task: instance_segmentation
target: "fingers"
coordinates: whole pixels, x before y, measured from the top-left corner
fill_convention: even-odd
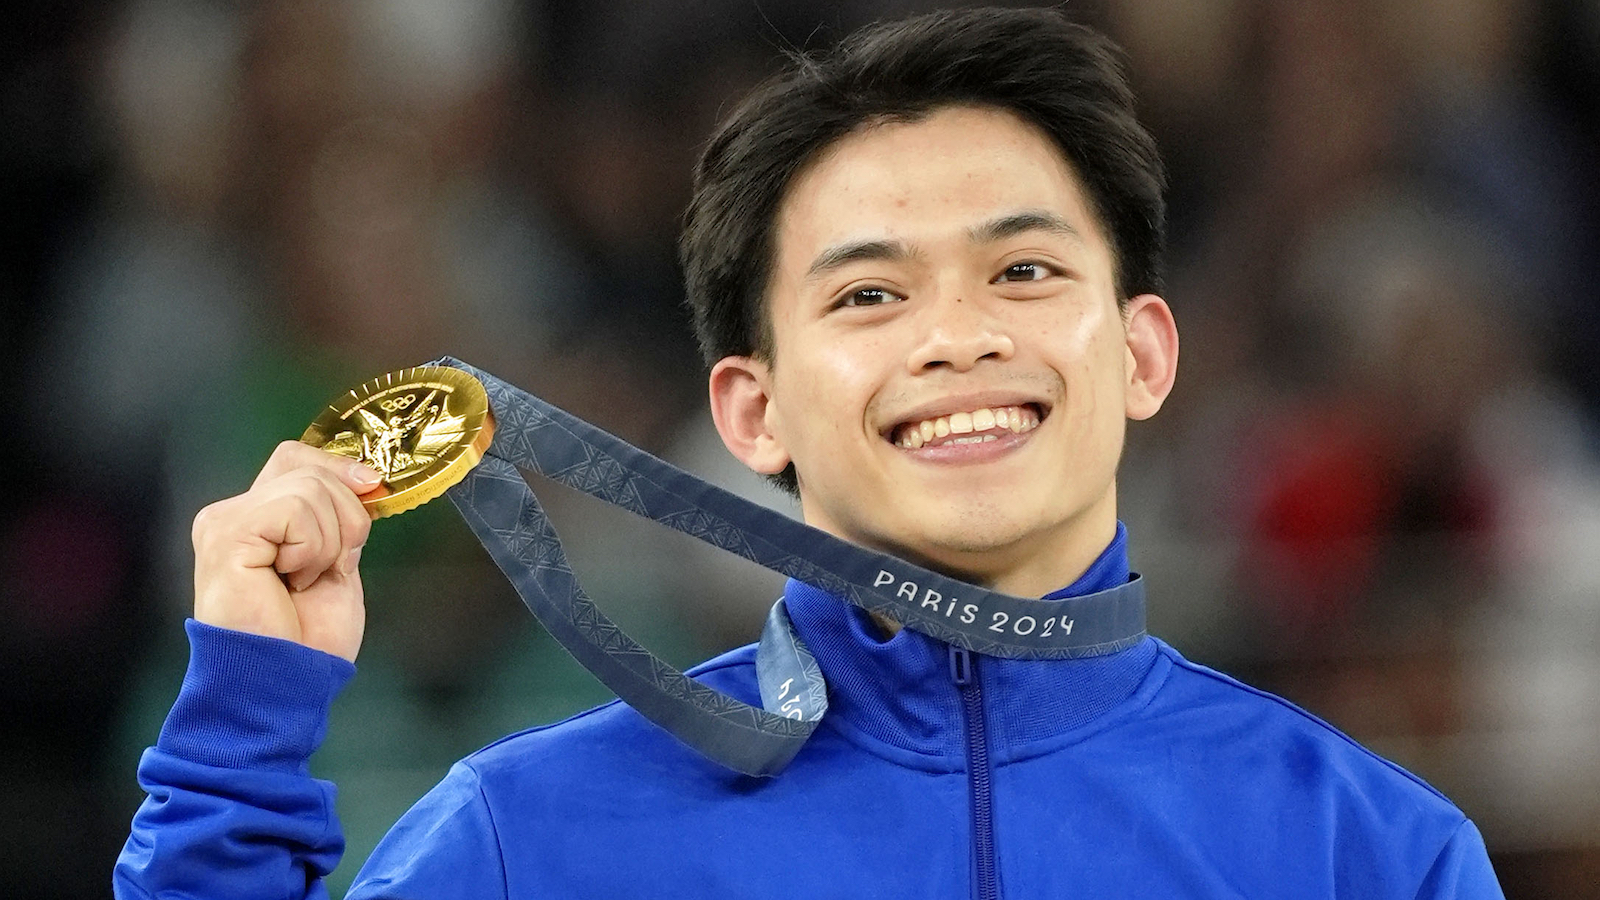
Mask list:
[[[324,487],[333,502],[333,510],[340,536],[340,544],[346,551],[364,546],[370,533],[372,518],[357,495],[371,489],[366,485],[361,491],[353,490],[345,479],[326,468],[313,466],[302,470],[305,476],[313,479]]]
[[[192,535],[195,552],[195,619],[212,625],[295,641],[353,660],[365,626],[360,578],[354,571],[355,557],[370,533],[371,519],[358,497],[380,484],[376,473],[345,458],[291,441],[279,446],[250,491],[205,506],[195,518]]]
[[[371,519],[355,492],[331,469],[317,463],[292,470],[260,484],[243,494],[208,506],[196,517],[193,536],[199,565],[209,569],[215,567],[269,568],[282,575],[290,590],[303,590],[325,573],[350,574],[357,556],[352,554],[364,545],[371,530]]]
[[[263,503],[260,509],[265,525],[261,536],[278,546],[273,568],[283,576],[291,590],[300,591],[313,582],[333,563],[340,551],[338,519],[332,507],[331,498],[309,496],[299,493],[286,493]]]
[[[252,490],[294,470],[310,467],[326,470],[358,495],[367,493],[381,483],[381,474],[370,467],[343,456],[331,453],[298,441],[283,441],[277,446],[252,485]]]
[[[264,522],[269,524],[262,536],[279,545],[273,568],[285,576],[290,589],[301,591],[329,571],[344,575],[353,568],[356,553],[366,543],[372,522],[356,494],[337,476],[326,467],[311,465],[287,473],[261,488]]]

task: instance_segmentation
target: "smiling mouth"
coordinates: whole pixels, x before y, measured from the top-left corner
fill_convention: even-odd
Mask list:
[[[998,440],[1007,435],[1026,433],[1038,427],[1049,412],[1036,404],[1029,403],[1024,405],[984,408],[899,424],[890,433],[889,440],[898,447],[911,450],[937,446],[984,443]]]

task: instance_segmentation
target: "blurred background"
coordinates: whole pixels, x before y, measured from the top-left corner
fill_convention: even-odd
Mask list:
[[[0,354],[14,366],[0,490],[0,897],[106,897],[110,868],[141,795],[133,771],[182,681],[190,587],[189,523],[200,506],[244,489],[277,441],[296,436],[330,396],[373,375],[448,354],[467,359],[702,475],[785,510],[787,501],[737,467],[711,431],[673,248],[694,156],[719,115],[790,47],[823,47],[863,22],[933,7],[913,0],[452,0],[97,0],[67,4],[21,0],[0,40]],[[1151,583],[1152,630],[1197,659],[1289,697],[1431,781],[1480,824],[1509,898],[1600,898],[1600,278],[1600,3],[1589,0],[1102,0],[1068,7],[1118,37],[1173,175],[1170,297],[1184,334],[1183,373],[1163,415],[1133,427],[1121,484],[1134,561]],[[364,559],[371,620],[358,678],[342,698],[315,772],[338,781],[350,850],[332,885],[337,896],[386,827],[457,758],[506,732],[564,717],[607,696],[528,617],[447,503],[378,523]],[[538,486],[592,595],[635,635],[679,666],[752,639],[780,584],[773,575],[583,498]]]

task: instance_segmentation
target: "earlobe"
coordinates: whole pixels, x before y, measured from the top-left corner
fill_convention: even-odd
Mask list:
[[[1154,295],[1145,294],[1131,298],[1126,309],[1126,350],[1127,360],[1125,405],[1127,418],[1142,420],[1153,416],[1160,408],[1171,390],[1175,380],[1179,346],[1176,324],[1170,309],[1163,299]]]
[[[718,361],[712,369],[709,379],[710,404],[714,423],[725,445],[734,456],[755,472],[766,475],[779,474],[789,465],[790,457],[769,422],[770,366],[754,358],[729,356]]]

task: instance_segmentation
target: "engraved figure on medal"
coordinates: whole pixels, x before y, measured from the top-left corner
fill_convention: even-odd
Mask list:
[[[357,431],[340,431],[322,448],[330,452],[354,457],[383,473],[387,481],[393,482],[422,471],[459,442],[466,432],[466,416],[451,414],[448,409],[449,395],[440,398],[438,389],[434,389],[420,402],[414,404],[415,394],[383,400],[370,405],[399,404],[405,407],[416,407],[407,415],[402,412],[392,413],[386,421],[367,406],[358,407],[355,415],[345,421],[356,424]]]
[[[492,440],[493,421],[482,384],[459,369],[427,365],[381,376],[347,392],[324,409],[300,439],[326,451],[355,459],[383,473],[383,486],[363,498],[363,504],[375,518],[398,513],[431,499],[459,480],[477,462]]]

